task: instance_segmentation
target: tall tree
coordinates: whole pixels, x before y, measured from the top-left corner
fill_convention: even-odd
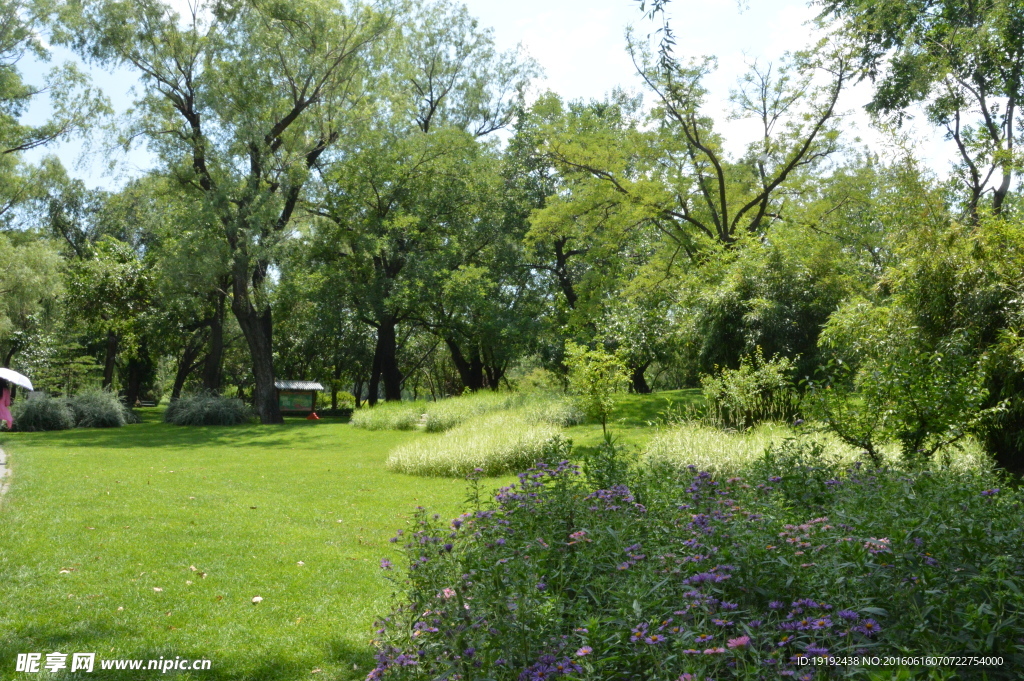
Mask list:
[[[232,309],[249,347],[255,384],[254,405],[263,423],[282,422],[274,387],[272,315],[268,289],[277,246],[291,235],[291,226],[311,173],[321,156],[343,137],[347,116],[361,92],[361,53],[384,33],[388,22],[380,13],[359,5],[348,11],[338,3],[303,0],[285,3],[262,0],[226,0],[194,3],[190,14],[182,18],[159,0],[98,0],[94,2],[60,2],[57,40],[75,45],[86,56],[102,63],[129,66],[140,74],[140,96],[129,137],[144,137],[169,173],[198,197],[216,218],[219,234],[230,250]]]
[[[867,108],[872,114],[902,122],[914,105],[923,104],[929,121],[943,130],[956,147],[959,160],[955,168],[956,176],[966,193],[966,213],[976,222],[984,195],[991,194],[990,209],[999,214],[1012,188],[1014,175],[1022,170],[1020,148],[1024,139],[1021,106],[1024,89],[1024,4],[1014,0],[824,0],[820,17],[854,45],[866,72],[875,83],[875,94]]]

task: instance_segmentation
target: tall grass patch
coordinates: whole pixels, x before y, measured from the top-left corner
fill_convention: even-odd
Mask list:
[[[31,432],[65,430],[75,427],[75,418],[65,399],[42,396],[38,396],[30,399],[17,401],[12,410],[12,416],[14,420],[14,428],[20,431]]]
[[[425,411],[427,403],[422,401],[414,402],[388,402],[380,403],[372,407],[364,407],[357,410],[353,413],[350,422],[353,426],[371,431],[384,430],[411,430],[416,427]]]
[[[76,395],[68,400],[69,407],[74,417],[76,427],[87,428],[103,428],[122,427],[127,424],[136,422],[136,418],[116,394],[108,390],[95,390]]]
[[[207,394],[198,394],[181,397],[170,404],[164,414],[164,421],[173,425],[188,426],[222,426],[237,425],[248,422],[253,418],[251,410],[239,399]]]
[[[425,429],[429,432],[445,432],[471,419],[491,412],[507,410],[522,405],[525,400],[525,394],[508,392],[501,393],[489,392],[479,392],[457,397],[453,397],[429,403],[426,409]]]
[[[437,436],[423,438],[398,447],[389,456],[387,466],[391,471],[428,476],[462,476],[478,469],[491,476],[523,469],[538,461],[545,447],[560,432],[562,427],[579,421],[581,416],[567,400],[543,398],[526,401],[520,407],[503,411],[494,411],[467,421]]]
[[[744,431],[724,430],[697,422],[685,422],[663,429],[649,442],[642,456],[645,465],[652,467],[667,465],[678,468],[691,465],[716,474],[733,474],[759,460],[766,450],[800,436],[796,429],[776,423],[763,423]],[[935,467],[962,470],[977,470],[991,467],[990,459],[976,440],[967,439],[960,443],[946,447],[934,460]],[[831,433],[817,433],[815,438],[823,458],[846,465],[865,461],[867,457],[863,451],[847,444]],[[898,445],[894,444],[881,449],[883,463],[895,465],[900,457]]]

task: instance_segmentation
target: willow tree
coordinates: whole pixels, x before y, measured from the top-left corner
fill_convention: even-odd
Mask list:
[[[278,248],[289,236],[306,187],[319,159],[343,137],[349,116],[359,100],[364,74],[361,54],[386,31],[388,21],[381,13],[362,6],[347,7],[331,0],[295,0],[286,3],[261,0],[199,0],[185,17],[158,0],[98,0],[58,3],[56,40],[73,45],[86,57],[104,65],[129,67],[138,73],[141,85],[124,143],[141,138],[157,155],[163,168],[187,192],[200,198],[229,251],[231,305],[248,345],[255,382],[254,405],[263,423],[281,423],[274,387],[271,307],[268,287]]]

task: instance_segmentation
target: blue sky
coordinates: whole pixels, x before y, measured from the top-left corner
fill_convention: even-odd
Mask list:
[[[625,48],[625,29],[632,24],[637,34],[646,35],[657,27],[642,16],[636,0],[463,0],[472,14],[479,18],[481,26],[492,27],[499,49],[510,49],[521,43],[545,70],[545,79],[537,83],[536,90],[551,89],[567,99],[599,99],[616,87],[641,91],[641,85]],[[677,53],[683,56],[714,55],[718,60],[718,71],[707,81],[711,91],[710,106],[719,112],[731,151],[738,152],[756,133],[742,122],[723,123],[728,93],[751,60],[770,61],[779,59],[786,51],[804,48],[814,38],[813,9],[800,0],[750,0],[740,5],[734,0],[675,0],[669,5],[672,24],[677,36]],[[81,143],[68,143],[34,153],[31,158],[55,152],[73,172],[90,186],[114,187],[127,178],[144,171],[150,160],[142,151],[116,156],[114,173],[104,170],[106,158],[99,150],[83,156]],[[871,127],[861,109],[870,92],[865,83],[846,92],[840,106],[849,113],[845,127],[878,152],[886,153],[887,140]],[[131,104],[130,88],[135,79],[130,72],[109,73],[93,69],[93,79],[111,99],[119,113]],[[948,148],[926,128],[914,129],[909,130],[919,144],[919,151],[937,169],[944,172],[948,161]],[[31,81],[39,81],[40,68],[26,64],[24,70]],[[30,112],[30,116],[45,116],[45,106],[37,105]],[[54,62],[71,57],[66,51],[56,49]],[[171,0],[172,4],[184,6],[187,0]]]

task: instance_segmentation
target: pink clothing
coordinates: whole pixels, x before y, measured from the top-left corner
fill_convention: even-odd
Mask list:
[[[10,388],[4,388],[0,397],[0,421],[5,421],[9,430],[13,425],[13,419],[9,408],[11,400]]]

